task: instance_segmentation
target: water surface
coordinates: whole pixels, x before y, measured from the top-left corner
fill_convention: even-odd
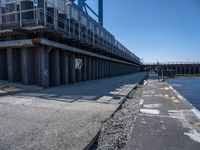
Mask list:
[[[199,110],[200,110],[200,78],[180,78],[182,77],[179,78],[167,79],[167,82],[178,92],[183,96]]]

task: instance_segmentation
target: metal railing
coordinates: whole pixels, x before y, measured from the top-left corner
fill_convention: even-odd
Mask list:
[[[123,46],[120,42],[116,41],[113,35],[112,35],[91,18],[80,11],[76,5],[72,4],[69,6],[64,6],[63,9],[56,7],[56,5],[49,0],[41,0],[39,5],[34,6],[33,1],[25,0],[13,0],[13,1],[0,4],[0,26],[1,30],[6,29],[15,28],[19,28],[39,26],[44,26],[47,30],[51,30],[56,31],[62,34],[65,34],[68,38],[72,38],[79,41],[84,42],[95,47],[123,58],[133,62],[140,63],[140,59]],[[81,20],[83,17],[86,18],[87,25],[83,24],[83,21]],[[78,12],[78,18],[73,15],[72,11]],[[94,28],[91,28],[91,25],[94,25]],[[96,31],[98,27],[99,32]],[[103,32],[103,37],[102,35]]]
[[[157,62],[153,62],[151,63],[144,63],[144,65],[194,65],[192,64],[196,65],[200,65],[200,62],[163,62],[155,63]]]

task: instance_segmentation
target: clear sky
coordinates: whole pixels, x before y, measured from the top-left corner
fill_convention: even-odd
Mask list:
[[[114,34],[117,39],[129,49],[146,62],[153,62],[160,61],[164,62],[191,61],[200,61],[200,0],[104,0],[104,27]],[[90,5],[96,7],[97,5],[97,0],[87,0]]]

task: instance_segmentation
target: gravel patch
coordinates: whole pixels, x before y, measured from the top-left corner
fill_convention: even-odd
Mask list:
[[[124,148],[128,139],[128,137],[130,134],[139,109],[140,101],[142,94],[143,86],[141,85],[139,85],[136,90],[131,91],[131,92],[126,99],[119,110],[113,114],[113,116],[104,123],[100,132],[99,138],[98,139],[93,148],[93,150],[120,150]]]

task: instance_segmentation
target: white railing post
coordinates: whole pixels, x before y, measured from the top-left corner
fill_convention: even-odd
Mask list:
[[[36,25],[40,24],[39,23],[39,16],[38,7],[38,3],[35,7],[34,5],[35,13]]]
[[[2,23],[2,14],[3,16],[2,11],[2,4],[1,0],[0,1],[0,26]]]
[[[80,13],[79,14],[79,21],[80,19],[79,24],[79,30],[78,28],[79,32],[79,39],[80,41],[81,33],[81,18],[82,20]]]
[[[69,31],[69,37],[71,34],[71,8],[72,7],[68,6],[69,12],[69,19],[68,23]]]
[[[20,27],[22,27],[22,12],[21,5],[21,1],[19,6],[20,16]]]
[[[14,7],[15,11],[15,23],[17,23],[18,19],[17,6],[17,1],[15,1],[15,7],[14,5],[15,9]]]
[[[54,4],[54,15],[55,13],[54,20],[54,30],[57,30],[58,16],[57,9]]]
[[[43,8],[44,12],[44,26],[46,26],[46,20],[47,22],[46,17],[46,3],[49,1],[45,0],[44,1],[44,5],[43,3],[44,7],[44,10]]]

